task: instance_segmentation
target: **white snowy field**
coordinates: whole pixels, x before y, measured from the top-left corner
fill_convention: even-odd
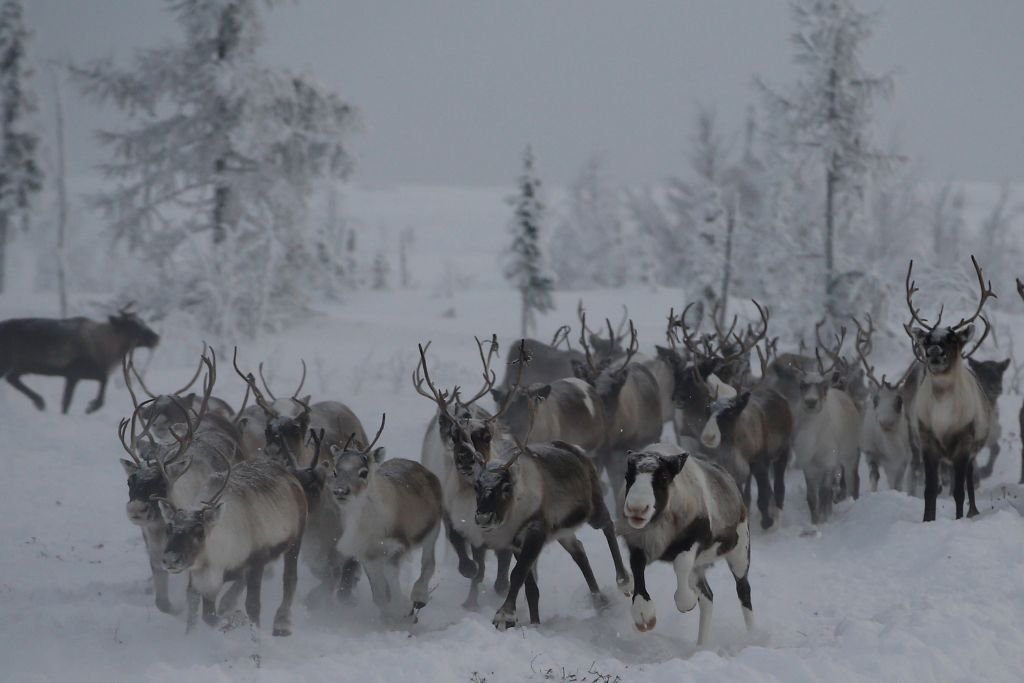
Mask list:
[[[616,593],[610,559],[601,537],[589,529],[580,534],[612,606],[600,615],[592,609],[581,575],[557,544],[543,553],[539,569],[541,624],[498,633],[489,623],[500,600],[489,590],[478,613],[460,607],[467,587],[444,540],[432,599],[409,630],[391,630],[378,617],[363,579],[355,606],[326,605],[311,611],[301,601],[314,579],[302,568],[292,638],[270,638],[268,621],[280,598],[280,566],[264,584],[263,668],[255,669],[246,628],[223,634],[201,625],[186,637],[183,618],[159,613],[147,591],[149,572],[140,532],[125,519],[126,488],[115,427],[131,406],[121,382],[113,379],[104,409],[89,417],[82,413],[95,385],[81,383],[69,417],[57,414],[61,381],[29,376],[26,383],[44,393],[49,409],[42,413],[7,385],[0,386],[0,546],[0,680],[5,681],[286,681],[597,681],[1019,681],[1024,662],[1024,490],[1017,485],[1021,453],[1015,420],[1021,397],[1009,395],[1002,402],[1005,448],[994,475],[979,490],[979,518],[954,522],[951,499],[941,498],[938,522],[922,524],[923,501],[887,490],[839,505],[834,520],[809,536],[802,476],[790,471],[783,529],[753,537],[751,579],[757,630],[746,633],[731,577],[723,565],[709,573],[717,603],[709,646],[696,649],[697,613],[677,614],[672,598],[674,577],[668,565],[651,567],[647,584],[659,610],[657,629],[645,635],[634,630],[626,597]],[[287,392],[298,378],[299,356],[310,364],[307,388],[316,398],[345,400],[371,430],[386,410],[389,424],[382,440],[390,457],[416,458],[432,405],[412,391],[410,379],[418,341],[430,340],[435,380],[472,387],[480,380],[473,334],[513,339],[518,319],[517,298],[506,290],[478,290],[440,300],[425,288],[421,291],[355,294],[342,306],[324,306],[297,328],[240,349],[246,366],[268,360],[271,384]],[[623,302],[636,319],[645,351],[662,339],[665,313],[683,300],[681,292],[637,290],[586,294],[592,317],[618,316]],[[150,388],[171,389],[190,377],[201,341],[174,329],[159,329],[164,337],[147,370]],[[221,362],[217,394],[237,403],[242,395],[241,381],[230,371],[230,349],[218,349]],[[50,299],[0,300],[0,319],[53,309]],[[539,321],[542,338],[575,316],[576,296],[563,295],[557,311]],[[172,582],[172,600],[184,604],[183,579]],[[417,568],[414,561],[402,571],[407,589]],[[528,622],[522,597],[519,618]]]

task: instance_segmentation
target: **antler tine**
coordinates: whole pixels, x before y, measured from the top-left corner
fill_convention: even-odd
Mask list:
[[[303,389],[307,376],[307,366],[305,360],[302,358],[300,358],[300,362],[302,367],[302,373],[299,385],[291,396],[295,399]]]
[[[178,396],[189,390],[201,374],[203,367],[202,360],[197,365],[195,373],[185,386],[171,393]],[[200,356],[201,358],[206,355],[207,349],[207,345],[205,341],[201,342],[203,347]],[[145,390],[149,393],[148,389]],[[144,384],[143,387],[145,389]]]
[[[614,353],[615,350],[620,340],[619,339],[616,334],[613,330],[612,325],[609,318],[606,318],[606,325],[609,336],[610,353]]]
[[[970,318],[962,319],[954,327],[954,329],[959,329],[975,321],[981,314],[983,308],[988,299],[997,297],[992,288],[991,281],[986,281],[981,267],[972,253],[971,260],[976,273],[981,294],[977,307],[974,313]],[[985,337],[988,333],[988,330],[986,330]],[[987,321],[986,326],[988,327]]]
[[[509,388],[504,401],[490,420],[492,421],[496,420],[505,414],[511,405],[519,387],[521,384],[524,366],[529,363],[531,359],[526,350],[525,339],[521,339],[519,346],[519,353],[517,358],[510,363],[518,365],[515,383]]]
[[[586,324],[586,314],[582,307],[582,300],[580,300],[580,306],[578,313],[581,323],[581,329],[579,341],[584,352],[587,364],[591,371],[596,371],[597,367],[593,359],[589,345],[586,338],[589,331]]]
[[[910,260],[905,281],[906,301],[912,317],[912,323],[915,322],[930,331],[936,328],[941,320],[942,314],[940,310],[939,321],[934,325],[929,325],[927,320],[920,315],[920,310],[913,305],[912,298],[919,290],[916,285],[916,281],[912,280],[913,260]],[[909,325],[905,325],[909,334],[913,339],[913,334],[909,329]]]
[[[382,413],[382,419],[379,427],[373,439],[370,443],[361,453],[365,455],[370,453],[373,449],[376,444],[379,440],[384,430],[386,418],[386,413]]]
[[[243,397],[243,401],[240,407],[236,413],[235,419],[232,421],[236,424],[241,420],[242,414],[246,408],[251,393],[251,389],[247,382],[245,393]]]
[[[761,320],[761,330],[755,333],[751,331],[752,336],[748,340],[744,341],[739,335],[731,332],[738,346],[738,350],[722,358],[722,363],[728,363],[748,355],[752,348],[755,348],[757,344],[765,338],[767,334],[770,317],[769,311],[760,305],[755,299],[751,300],[758,312]],[[719,345],[719,355],[725,342],[723,340]]]
[[[630,342],[626,352],[626,356],[619,370],[620,372],[626,369],[639,348],[637,332],[634,324],[632,320],[629,320],[629,326]]]
[[[219,503],[220,499],[225,491],[232,472],[231,462],[214,444],[213,449],[217,454],[226,464],[226,472],[220,489],[207,501],[202,502],[205,508],[209,508],[213,507]],[[233,445],[233,452],[237,449],[237,445]]]
[[[628,309],[626,305],[622,303],[623,316],[619,324],[616,329],[616,340],[621,341],[625,336],[624,332],[629,318]]]
[[[186,429],[186,433],[183,437],[179,437],[172,425],[168,430],[179,446],[178,452],[171,457],[164,459],[164,466],[176,460],[184,454],[194,439],[194,428],[190,419],[188,409],[181,403],[177,397],[172,397],[172,400],[175,405],[182,413],[185,420]]]
[[[492,389],[496,382],[496,374],[490,366],[493,359],[497,354],[499,348],[496,334],[492,334],[491,339],[487,342],[490,346],[486,358],[483,349],[483,343],[478,337],[474,336],[483,367],[483,377],[484,383],[482,389],[468,401],[459,401],[464,405],[471,405],[485,395]]]
[[[696,303],[690,302],[683,310],[679,318],[679,328],[681,332],[683,345],[687,348],[697,361],[709,359],[712,353],[708,344],[705,344],[705,350],[702,352],[692,336],[686,323],[686,316],[688,312]]]
[[[314,456],[310,466],[311,468],[315,468],[318,464],[321,455],[321,451],[325,434],[325,429],[321,428],[318,432],[312,429],[309,432],[309,440],[312,440],[315,446]]]
[[[1024,281],[1020,278],[1016,278],[1016,288],[1018,293],[1020,297],[1024,300]]]
[[[450,396],[448,392],[438,390],[430,378],[425,357],[425,353],[431,342],[428,342],[426,346],[418,344],[420,359],[413,374],[413,382],[417,393],[435,402],[442,414],[449,416],[447,409],[450,400]],[[425,381],[430,391],[429,395],[422,387],[422,386]]]
[[[984,325],[984,332],[970,351],[963,355],[964,358],[971,358],[973,355],[980,347],[987,337],[991,329],[990,323],[986,317],[982,315],[980,318]]]
[[[571,351],[571,344],[569,340],[569,336],[571,332],[571,326],[564,324],[558,328],[554,334],[550,345],[555,348],[564,341],[569,349]]]
[[[157,398],[157,395],[152,392],[145,383],[141,375],[137,370],[134,364],[134,356],[133,358],[134,348],[132,348],[126,355],[128,362],[128,366],[132,375],[149,398]],[[127,378],[125,383],[128,384]]]
[[[233,366],[235,371],[246,384],[251,391],[256,402],[268,415],[273,415],[276,413],[267,402],[257,387],[255,378],[251,372],[247,374],[242,372],[237,363],[237,357],[238,347],[236,346],[233,353]]]
[[[132,387],[130,370],[132,369],[132,358],[134,349],[130,349],[122,358],[122,368],[124,380],[128,391],[132,400],[133,405],[133,409],[137,409],[139,405],[134,389]]]
[[[593,334],[593,331],[589,329],[586,325],[585,318],[585,310],[583,304],[582,298],[578,300],[577,315],[581,322],[581,328],[582,326],[581,335],[588,333]]]
[[[140,466],[142,465],[140,458],[135,454],[133,446],[126,440],[126,433],[131,421],[127,418],[122,418],[119,425],[118,430],[119,439],[124,449],[130,456],[135,463]]]
[[[871,383],[877,389],[881,388],[885,380],[884,375],[882,381],[877,380],[874,373],[874,368],[868,361],[862,344],[858,338],[858,341],[855,345],[855,352],[859,359],[865,371],[865,375]]]
[[[755,343],[754,348],[758,357],[759,363],[761,370],[761,378],[767,377],[768,367],[768,361],[767,357],[771,352],[767,350],[768,342],[766,342],[766,352],[762,353],[760,346]]]
[[[258,374],[261,381],[263,385],[265,391],[272,401],[277,401],[276,396],[272,392],[264,376],[263,369],[264,363],[260,362],[258,365]]]

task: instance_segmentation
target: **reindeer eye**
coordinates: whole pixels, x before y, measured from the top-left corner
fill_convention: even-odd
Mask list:
[[[364,468],[359,471],[358,475],[360,479],[367,479],[368,475],[368,470]]]

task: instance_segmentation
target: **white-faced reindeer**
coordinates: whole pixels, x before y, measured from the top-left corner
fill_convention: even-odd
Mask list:
[[[964,491],[966,486],[969,502],[968,517],[979,514],[975,502],[974,477],[974,461],[978,452],[988,441],[992,423],[993,407],[974,374],[962,360],[973,355],[987,336],[990,326],[982,311],[986,302],[995,296],[990,283],[986,283],[981,267],[972,254],[971,259],[978,279],[980,294],[977,308],[969,318],[963,318],[954,326],[941,327],[942,310],[934,324],[929,325],[914,305],[913,296],[918,290],[912,278],[913,260],[909,265],[905,284],[907,304],[911,314],[911,323],[904,326],[911,339],[915,356],[925,369],[915,395],[912,411],[912,427],[918,436],[925,472],[925,500],[924,521],[935,520],[939,463],[945,460],[953,466],[953,492],[957,520],[963,516]],[[970,351],[965,350],[975,331],[975,321],[980,319],[986,328]]]
[[[676,445],[657,443],[636,452],[628,452],[624,500],[620,513],[618,529],[627,546],[633,578],[632,615],[636,628],[645,633],[656,626],[656,609],[645,582],[645,567],[656,561],[672,562],[676,576],[675,605],[680,612],[688,612],[699,605],[698,646],[706,643],[712,614],[713,594],[705,576],[706,569],[717,560],[724,557],[734,577],[747,628],[753,628],[753,616],[749,581],[750,551],[749,517],[733,478],[723,469],[714,464],[690,457]]]
[[[214,495],[196,504],[178,506],[168,499],[158,498],[160,509],[167,526],[167,537],[162,558],[163,570],[173,573],[189,572],[187,632],[193,628],[197,620],[200,597],[202,601],[204,622],[215,627],[220,621],[216,608],[216,599],[225,581],[244,578],[246,582],[246,610],[254,640],[258,640],[261,605],[260,596],[263,572],[266,564],[284,554],[283,597],[274,619],[273,636],[289,636],[292,630],[290,612],[296,586],[298,559],[307,511],[305,496],[298,480],[279,463],[268,458],[258,458],[228,467]]]
[[[909,425],[906,415],[903,387],[906,375],[892,384],[888,382],[885,375],[879,380],[875,377],[874,367],[868,362],[866,338],[858,331],[856,351],[869,384],[868,399],[865,403],[860,438],[861,448],[869,467],[871,492],[877,491],[880,477],[880,470],[884,470],[890,487],[899,491],[903,490],[903,482],[911,461],[911,447]]]
[[[661,405],[657,382],[650,370],[642,365],[631,362],[639,347],[635,327],[630,320],[630,344],[623,359],[597,361],[591,352],[585,336],[581,334],[580,341],[585,353],[586,363],[572,362],[575,376],[591,386],[600,398],[605,414],[605,430],[603,444],[598,451],[597,463],[605,470],[616,497],[621,489],[626,463],[621,454],[631,448],[638,448],[659,438],[662,430]]]
[[[430,379],[425,354],[429,344],[420,347],[420,360],[413,375],[413,383],[417,393],[436,403],[437,411],[426,428],[420,461],[437,476],[442,486],[446,535],[458,558],[460,575],[471,580],[469,592],[463,606],[468,609],[477,609],[479,586],[484,579],[487,548],[473,519],[475,511],[475,489],[477,453],[486,460],[491,456],[491,443],[503,439],[504,424],[476,403],[494,384],[495,374],[490,365],[498,349],[496,337],[491,337],[487,354],[483,349],[483,342],[476,338],[483,369],[484,387],[467,400],[463,400],[456,389],[451,392],[439,391]],[[497,550],[498,567],[494,590],[503,595],[508,590],[508,575],[512,554],[507,550]],[[528,348],[526,342],[520,340],[520,350]]]
[[[374,448],[383,430],[385,421],[383,416],[381,425],[373,442],[361,449],[332,445],[333,468],[326,483],[341,510],[344,530],[339,541],[339,549],[343,556],[355,558],[362,566],[370,583],[373,599],[387,618],[410,618],[429,601],[429,582],[435,569],[435,547],[440,528],[443,508],[441,485],[437,477],[420,463],[402,458],[384,459],[384,448]],[[411,591],[411,600],[402,594],[399,578],[400,562],[416,547],[422,547],[421,572]]]

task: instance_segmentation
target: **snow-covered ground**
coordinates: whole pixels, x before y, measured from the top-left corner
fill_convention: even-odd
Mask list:
[[[921,524],[922,501],[888,490],[840,505],[833,521],[809,536],[802,476],[791,470],[783,529],[753,538],[751,581],[758,629],[747,634],[727,568],[715,567],[709,579],[717,597],[710,643],[696,649],[697,614],[675,612],[671,567],[653,566],[647,582],[660,612],[656,631],[642,635],[633,628],[626,598],[616,593],[608,552],[597,532],[582,532],[600,584],[612,599],[609,610],[595,614],[579,572],[560,547],[546,549],[539,568],[542,625],[499,633],[489,623],[500,600],[490,591],[478,613],[461,608],[467,585],[448,550],[443,550],[431,602],[409,630],[390,630],[378,617],[363,579],[358,589],[358,605],[310,610],[297,600],[292,638],[263,637],[261,670],[253,667],[246,628],[223,634],[203,626],[186,637],[183,618],[159,613],[147,591],[149,572],[140,533],[123,515],[127,496],[115,426],[131,405],[120,381],[112,381],[106,406],[95,416],[82,414],[95,386],[80,384],[71,416],[57,415],[60,381],[30,376],[27,383],[41,390],[51,409],[42,414],[6,385],[0,387],[0,447],[4,468],[0,486],[0,674],[2,681],[128,680],[135,681],[394,681],[412,677],[420,681],[868,681],[1018,681],[1024,666],[1024,490],[1016,484],[1021,460],[1015,418],[1020,396],[1003,397],[1005,453],[979,493],[980,518],[954,521],[951,500],[942,498],[937,523]],[[354,294],[343,306],[324,306],[300,326],[240,350],[246,366],[267,358],[273,384],[286,389],[297,380],[300,355],[311,365],[307,387],[318,398],[344,399],[369,426],[386,410],[389,424],[383,439],[390,457],[416,458],[432,405],[410,389],[416,342],[430,340],[437,380],[473,387],[480,377],[472,334],[513,338],[518,315],[513,292],[481,289],[440,300],[425,286],[422,291]],[[628,305],[647,347],[661,339],[665,312],[683,299],[681,292],[636,290],[587,294],[591,315],[618,317],[621,302]],[[163,341],[148,367],[149,386],[169,389],[190,375],[200,342],[175,329],[162,329]],[[217,393],[238,402],[242,383],[229,371],[228,349],[219,349],[222,367]],[[50,300],[0,300],[0,319],[52,307]],[[542,337],[574,314],[576,296],[563,295],[557,312],[541,320]],[[264,614],[277,607],[281,571],[264,583]],[[172,598],[183,605],[184,587],[181,578],[172,583]],[[305,568],[300,572],[300,597],[314,585]],[[402,580],[410,586],[414,567],[406,566]]]

